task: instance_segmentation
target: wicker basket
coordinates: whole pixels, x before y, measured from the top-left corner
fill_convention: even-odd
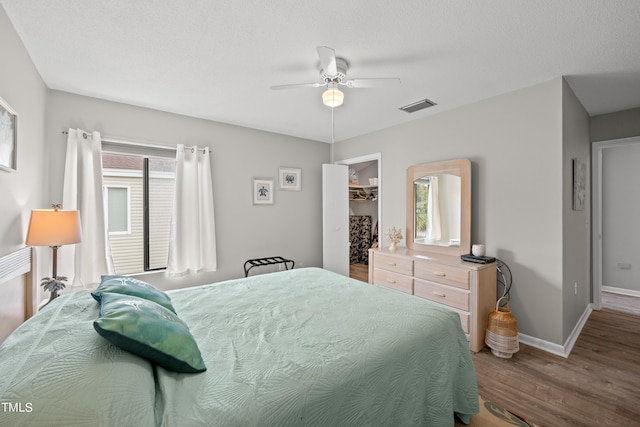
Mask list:
[[[491,348],[494,355],[503,358],[511,358],[513,354],[519,351],[519,347],[517,326],[517,322],[507,305],[506,307],[499,307],[500,301],[504,298],[500,298],[496,305],[496,309],[489,314],[488,323],[486,332],[485,343]]]

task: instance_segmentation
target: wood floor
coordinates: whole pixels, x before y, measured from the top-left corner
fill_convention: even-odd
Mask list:
[[[364,282],[368,282],[368,265],[364,264],[350,264],[350,277]]]
[[[602,307],[616,311],[624,312],[633,315],[640,316],[640,297],[635,297],[617,293],[609,292],[601,292],[601,301]]]
[[[569,357],[563,358],[520,343],[520,351],[510,359],[501,359],[492,355],[488,349],[473,355],[480,393],[486,399],[499,404],[537,425],[551,427],[574,426],[640,426],[640,316],[621,311],[625,307],[608,307],[603,298],[603,310],[592,312]],[[638,308],[640,299],[630,302],[632,308]]]

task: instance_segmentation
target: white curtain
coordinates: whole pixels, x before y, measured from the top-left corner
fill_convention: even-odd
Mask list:
[[[438,177],[432,176],[430,180],[428,196],[428,204],[426,230],[426,239],[432,241],[437,241],[441,240],[441,222],[440,217],[439,190]]]
[[[215,271],[217,267],[213,195],[211,175],[210,154],[209,148],[187,147],[179,143],[176,154],[176,186],[170,235],[167,274],[172,275],[181,275],[203,271]]]
[[[62,246],[60,252],[60,274],[69,277],[69,285],[86,287],[87,284],[99,283],[101,274],[112,274],[114,270],[110,252],[106,223],[102,168],[101,147],[101,138],[99,132],[88,133],[78,129],[69,129],[68,133],[62,205],[64,210],[79,210],[82,229],[82,242],[75,245]]]

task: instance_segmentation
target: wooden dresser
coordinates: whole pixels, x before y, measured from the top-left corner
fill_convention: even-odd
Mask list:
[[[479,264],[463,261],[457,256],[418,251],[402,248],[392,253],[386,248],[369,249],[369,283],[394,289],[439,303],[459,314],[462,326],[470,341],[470,349],[474,352],[480,351],[484,346],[485,332],[489,314],[496,306],[496,264]]]

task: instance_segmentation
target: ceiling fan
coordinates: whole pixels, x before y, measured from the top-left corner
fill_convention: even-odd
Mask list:
[[[327,87],[327,89],[323,94],[323,103],[330,107],[338,107],[343,104],[344,98],[344,93],[337,88],[340,86],[345,86],[349,88],[359,88],[382,87],[394,86],[400,83],[400,79],[396,77],[380,78],[367,78],[347,79],[348,62],[342,58],[336,57],[334,49],[324,46],[318,46],[317,51],[320,61],[320,81],[311,83],[291,84],[271,86],[274,90],[301,88],[308,88]]]

